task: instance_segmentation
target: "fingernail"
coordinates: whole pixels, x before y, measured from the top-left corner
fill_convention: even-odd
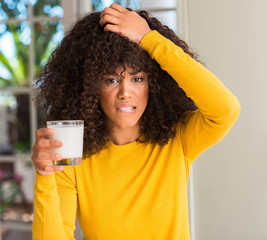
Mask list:
[[[47,129],[47,133],[53,133],[55,131],[52,129]]]
[[[61,142],[60,141],[56,141],[55,144],[56,146],[60,146],[61,144]]]
[[[58,159],[62,158],[61,154],[56,154],[56,158]]]

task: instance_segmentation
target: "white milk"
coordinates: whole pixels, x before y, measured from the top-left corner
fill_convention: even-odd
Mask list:
[[[67,126],[69,125],[63,126],[57,126],[55,125],[51,126],[50,124],[49,128],[53,128],[54,130],[54,134],[48,138],[61,141],[63,143],[62,147],[58,148],[53,148],[51,149],[53,153],[58,153],[62,154],[63,158],[82,158],[83,152],[83,133],[84,127],[83,125],[73,126]]]

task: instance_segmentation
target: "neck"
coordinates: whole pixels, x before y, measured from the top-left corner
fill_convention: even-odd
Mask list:
[[[117,145],[124,145],[135,141],[140,137],[139,128],[138,126],[133,128],[128,128],[118,129],[114,128],[110,131],[109,136],[111,142]]]

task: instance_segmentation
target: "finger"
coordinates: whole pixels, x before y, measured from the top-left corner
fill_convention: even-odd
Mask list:
[[[114,9],[122,13],[123,12],[127,11],[127,9],[118,4],[114,3],[113,2],[110,6],[111,9]]]
[[[99,23],[102,27],[103,26],[108,23],[115,24],[115,25],[119,24],[120,21],[119,20],[117,17],[111,15],[105,14],[104,16],[103,14],[103,18],[102,16]]]
[[[47,139],[41,138],[42,139],[37,139],[35,143],[32,148],[32,153],[37,152],[44,148],[46,149],[47,148],[58,148],[62,147],[63,143],[60,141],[51,139]]]
[[[63,144],[62,142],[57,140],[51,139],[46,139],[42,138],[37,140],[35,146],[36,144],[37,149],[40,148],[58,148],[62,146]]]
[[[58,158],[54,156],[50,156],[48,157],[45,155],[40,154],[38,157],[36,155],[34,160],[35,161],[33,161],[35,169],[39,171],[47,171],[47,167],[57,167],[52,163],[55,161],[61,160],[62,158],[62,156],[58,157]],[[42,158],[44,157],[45,159]],[[60,167],[59,165],[58,167]]]
[[[49,172],[55,172],[64,170],[64,166],[45,166],[44,171]]]
[[[54,172],[60,171],[64,170],[64,166],[56,166],[48,165],[44,165],[39,167],[35,166],[35,169],[39,174],[40,175],[46,176],[52,174]]]
[[[53,161],[54,160],[58,160],[62,159],[62,155],[59,153],[51,153],[42,151],[40,152],[33,153],[32,158],[33,162],[40,163],[40,164],[44,163],[48,163]]]
[[[104,28],[104,31],[108,31],[116,33],[120,33],[120,28],[116,25],[111,24],[107,24]]]
[[[60,171],[64,170],[64,166],[56,166],[58,167],[54,167],[54,171]]]
[[[113,9],[108,7],[104,9],[100,14],[100,18],[104,16],[105,15],[110,15],[118,17],[121,13],[115,9]]]
[[[41,128],[37,130],[36,133],[36,137],[37,139],[43,137],[51,135],[53,135],[54,131],[53,129],[49,128]]]

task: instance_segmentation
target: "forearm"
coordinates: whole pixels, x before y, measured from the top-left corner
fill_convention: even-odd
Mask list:
[[[179,85],[185,92],[195,103],[198,107],[201,113],[203,114],[207,121],[217,122],[219,124],[225,123],[230,120],[234,122],[239,114],[240,108],[238,101],[234,95],[221,83],[219,79],[203,66],[192,58],[181,49],[169,40],[162,36],[158,32],[154,31],[145,36],[140,44],[150,55],[154,59],[159,63],[162,69],[166,71],[177,81]]]
[[[55,175],[53,174],[49,176],[39,176],[36,172],[36,181],[34,189],[35,190],[34,205],[34,211],[33,234],[33,239],[38,240],[47,240],[47,239],[51,240],[56,239],[54,240],[63,239],[61,240],[68,239],[75,239],[73,238],[67,238],[66,230],[64,226],[62,215],[60,209],[60,200],[56,184]]]

